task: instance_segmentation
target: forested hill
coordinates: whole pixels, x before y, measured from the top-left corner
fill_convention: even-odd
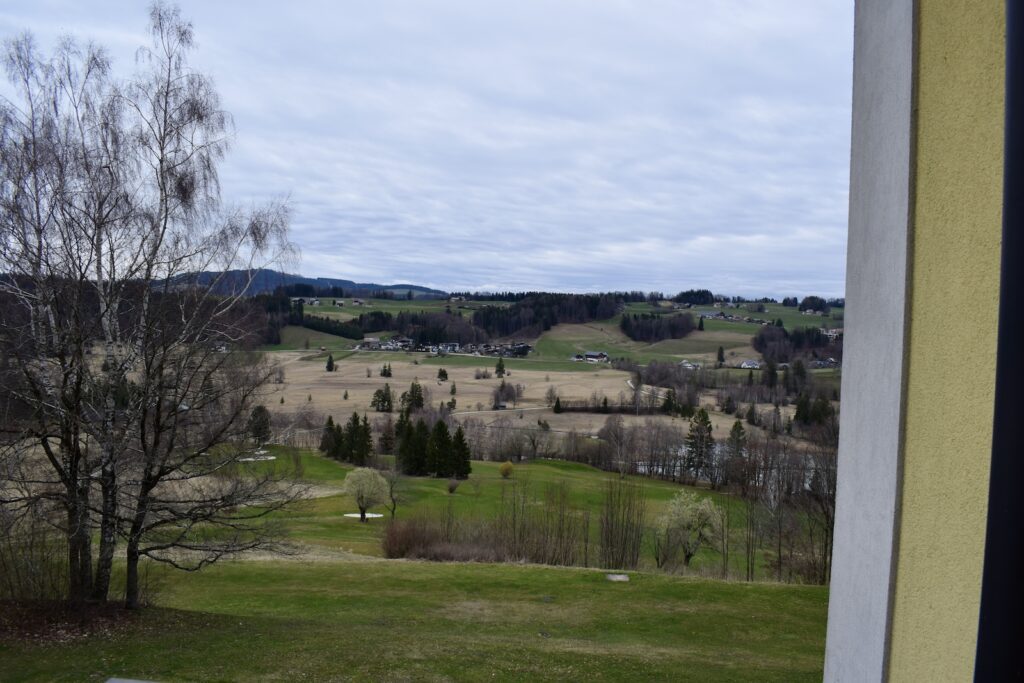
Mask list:
[[[298,291],[308,288],[304,295],[316,296],[332,290],[337,291],[343,290],[354,295],[367,295],[371,292],[389,291],[398,298],[403,298],[410,290],[416,298],[433,298],[447,296],[446,292],[422,286],[410,284],[393,284],[361,283],[350,280],[333,278],[318,278],[286,273],[268,269],[261,269],[254,271],[232,270],[224,273],[218,288],[223,293],[235,292],[244,288],[250,277],[253,279],[247,291],[249,295],[271,293],[280,287],[288,287]],[[216,272],[204,272],[198,274],[199,281],[205,284],[221,274]]]

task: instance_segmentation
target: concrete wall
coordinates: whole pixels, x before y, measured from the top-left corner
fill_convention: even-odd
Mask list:
[[[882,679],[886,657],[892,559],[899,484],[899,449],[901,437],[910,203],[913,43],[913,0],[862,0],[856,6],[850,206],[846,293],[844,359],[835,538],[829,612],[825,679],[835,681],[877,681]]]
[[[1001,237],[1005,43],[1005,5],[1003,1],[921,0],[918,12],[917,126],[915,140],[913,254],[901,506],[892,625],[891,680],[969,680],[972,676],[979,610],[993,419]]]
[[[825,677],[836,681],[968,680],[972,677],[977,634],[993,416],[1001,231],[1005,29],[1005,3],[958,0],[858,0],[856,20],[847,307],[836,534]]]

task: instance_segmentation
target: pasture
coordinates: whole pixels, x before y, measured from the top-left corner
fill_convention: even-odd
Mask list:
[[[821,679],[828,590],[818,587],[730,583],[632,572],[628,583],[608,583],[602,571],[515,565],[457,564],[371,560],[367,561],[228,561],[195,575],[156,570],[151,576],[158,606],[125,616],[97,631],[80,634],[69,628],[63,638],[0,639],[0,661],[4,681],[103,681],[112,676],[164,681],[448,681],[452,680],[611,681],[812,681]]]

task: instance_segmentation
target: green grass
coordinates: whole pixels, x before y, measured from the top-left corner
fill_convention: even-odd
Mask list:
[[[0,636],[0,679],[44,681],[104,680],[112,675],[157,680],[597,680],[792,681],[821,679],[828,589],[820,587],[730,582],[658,574],[650,569],[650,547],[644,548],[645,571],[630,572],[630,583],[609,583],[601,570],[513,565],[434,563],[379,559],[382,519],[364,523],[342,516],[357,509],[338,489],[352,468],[310,452],[269,446],[277,460],[252,463],[253,470],[282,469],[316,486],[322,495],[274,516],[301,546],[326,550],[318,561],[227,561],[194,575],[153,566],[150,571],[156,606],[131,616],[132,624],[67,641],[5,640]],[[448,495],[445,480],[409,477],[403,483],[399,517],[436,513],[450,505],[458,516],[494,514],[508,481],[501,479],[496,462],[473,462],[473,478]],[[547,485],[567,483],[573,507],[590,510],[594,534],[605,484],[613,475],[579,464],[554,460],[516,464],[513,475],[539,496]],[[681,487],[668,482],[633,479],[644,486],[649,521]],[[733,572],[740,573],[740,503],[730,496],[700,492],[733,509]],[[719,556],[706,551],[694,559],[694,569],[717,570]],[[338,550],[366,555],[366,559],[346,559]]]
[[[633,573],[629,583],[609,583],[602,572],[529,566],[382,562],[237,562],[218,565],[195,575],[157,571],[159,607],[136,614],[130,629],[63,642],[0,642],[0,663],[5,681],[101,681],[112,675],[164,681],[424,680],[763,681],[821,680],[828,593],[824,588],[730,583]]]
[[[281,344],[267,345],[262,348],[267,351],[284,351],[308,349],[315,353],[322,346],[331,351],[352,349],[357,343],[356,341],[298,326],[286,326],[281,329]]]
[[[273,516],[289,530],[291,540],[302,544],[378,557],[382,555],[381,540],[386,519],[374,519],[363,523],[343,515],[359,511],[351,499],[339,493],[301,502]],[[471,482],[462,482],[452,495],[447,492],[447,480],[426,477],[405,477],[401,485],[402,501],[396,511],[399,518],[437,514],[449,506],[458,518],[491,518],[500,508],[503,488],[511,486],[511,482],[501,478],[496,462],[474,461]],[[598,543],[598,525],[607,480],[618,476],[581,464],[558,460],[537,460],[515,464],[514,475],[520,482],[528,483],[531,493],[539,502],[547,487],[564,482],[569,490],[569,505],[579,510],[590,511],[592,544]],[[711,497],[718,505],[729,506],[732,548],[729,558],[730,573],[735,576],[743,575],[744,560],[741,551],[744,503],[731,495],[695,489],[701,495]],[[339,487],[352,467],[333,462],[311,452],[302,453],[303,481]],[[650,525],[667,503],[684,486],[675,483],[640,477],[629,477],[635,483],[643,486],[648,522]],[[693,560],[692,569],[698,572],[720,573],[721,555],[709,549],[702,549]],[[652,541],[648,537],[642,546],[641,568],[654,570]],[[763,552],[758,554],[757,578],[768,578]],[[280,461],[255,464],[258,469],[274,467],[276,462],[290,464],[290,459],[282,456]],[[374,509],[375,512],[387,513],[383,507]]]

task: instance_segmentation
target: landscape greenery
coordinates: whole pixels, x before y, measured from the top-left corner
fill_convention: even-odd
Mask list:
[[[26,37],[9,44],[8,62],[19,97],[40,107],[3,106],[0,148],[0,293],[0,675],[5,680],[104,680],[112,676],[166,680],[424,679],[809,680],[821,677],[835,499],[843,302],[814,296],[748,300],[696,288],[678,293],[440,293],[409,285],[370,287],[300,277],[269,292],[267,267],[290,254],[285,206],[267,205],[242,214],[222,210],[215,168],[231,131],[210,80],[188,67],[193,31],[174,8],[157,3],[151,13],[153,45],[140,53],[140,73],[127,81],[115,79],[104,53],[67,41],[47,60]],[[482,345],[473,354],[421,349],[440,344]],[[387,351],[369,337],[411,339],[403,350]],[[52,207],[45,221],[29,207]]]

